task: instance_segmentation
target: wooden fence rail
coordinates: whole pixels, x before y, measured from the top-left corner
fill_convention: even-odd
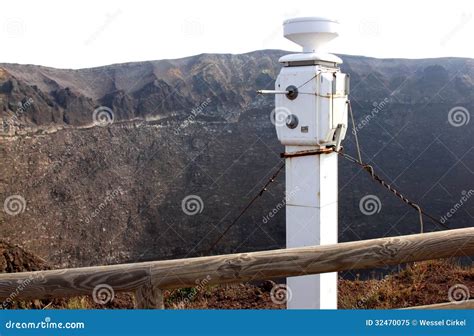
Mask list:
[[[403,309],[407,310],[423,310],[444,309],[448,309],[452,310],[461,309],[474,309],[474,300],[465,300],[467,301],[457,302],[451,302],[441,303],[429,305],[417,306],[406,308]]]
[[[206,278],[206,284],[217,284],[284,277],[359,269],[373,268],[432,259],[474,255],[474,228],[465,228],[439,232],[376,239],[319,246],[213,256],[183,259],[103,266],[19,273],[0,274],[0,301],[11,297],[15,300],[24,299],[39,299],[85,295],[90,295],[97,286],[107,284],[116,292],[134,292],[138,301],[138,307],[162,307],[161,290],[166,289],[195,286],[200,281]]]

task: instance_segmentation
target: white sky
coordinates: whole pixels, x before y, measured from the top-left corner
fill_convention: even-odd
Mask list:
[[[388,58],[396,57],[419,58],[453,56],[474,58],[474,0],[451,0],[447,1],[394,0],[390,1],[350,0],[327,1],[315,0],[240,0],[236,1],[216,0],[109,0],[54,1],[50,0],[15,0],[2,2],[0,9],[0,62],[25,63],[65,68],[80,68],[125,62],[183,57],[201,53],[241,53],[261,49],[282,49],[299,51],[299,47],[282,37],[282,21],[289,17],[330,15],[341,22],[341,32],[339,38],[330,43],[330,52]]]

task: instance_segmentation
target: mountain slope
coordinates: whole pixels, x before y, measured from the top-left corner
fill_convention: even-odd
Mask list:
[[[272,174],[280,162],[279,153],[283,151],[270,120],[274,97],[255,95],[256,89],[271,88],[280,68],[277,59],[286,52],[270,50],[240,55],[200,55],[182,59],[120,64],[91,69],[65,70],[28,65],[0,64],[0,108],[3,125],[0,134],[0,193],[4,202],[9,196],[20,195],[25,200],[22,212],[13,215],[0,211],[0,236],[14,243],[20,243],[57,266],[74,266],[190,256],[206,253],[212,243]],[[351,99],[356,117],[364,158],[387,181],[439,218],[457,207],[448,224],[452,227],[471,226],[474,213],[474,201],[468,200],[458,207],[461,198],[473,190],[474,152],[472,145],[474,130],[472,121],[453,126],[449,111],[461,107],[471,116],[474,110],[474,63],[473,59],[451,58],[418,60],[380,59],[343,55],[342,70],[351,74]],[[418,214],[383,189],[357,168],[340,160],[340,241],[419,232]],[[284,191],[283,172],[269,189],[212,252],[219,253],[279,248],[285,245],[284,209],[267,221],[267,214],[282,207]],[[380,201],[380,210],[369,216],[362,214],[359,204],[364,195],[375,195]],[[202,211],[190,216],[182,210],[182,201],[191,194],[202,198]],[[111,113],[114,121],[104,127],[94,126],[94,111]],[[350,133],[344,143],[347,153],[354,153],[353,139]],[[425,219],[426,231],[443,229]]]
[[[206,54],[180,59],[121,64],[89,69],[73,70],[56,69],[32,65],[0,64],[0,97],[3,103],[3,117],[16,113],[18,104],[31,97],[35,103],[23,113],[25,124],[44,125],[52,123],[75,125],[83,125],[92,123],[91,114],[95,107],[103,105],[112,108],[118,120],[126,120],[136,117],[166,117],[177,114],[184,114],[207,98],[211,99],[210,108],[204,113],[216,117],[225,117],[232,112],[259,105],[255,95],[255,89],[271,87],[279,70],[278,58],[285,53],[281,51],[260,51],[241,55],[218,55]],[[466,103],[474,99],[474,63],[473,59],[453,58],[417,60],[379,59],[351,56],[342,56],[344,63],[341,70],[350,73],[352,82],[351,98],[359,102],[377,102],[389,96],[393,101],[412,104],[429,102]]]

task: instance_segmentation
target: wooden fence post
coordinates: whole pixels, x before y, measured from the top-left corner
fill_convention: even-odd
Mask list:
[[[164,309],[163,295],[162,291],[153,280],[150,276],[149,281],[143,285],[138,288],[135,292],[135,309]]]

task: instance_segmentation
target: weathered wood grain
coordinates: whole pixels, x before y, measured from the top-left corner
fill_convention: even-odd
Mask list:
[[[143,285],[138,288],[135,292],[135,308],[140,309],[164,309],[164,304],[163,295],[161,289],[153,282],[150,277],[150,281]]]
[[[196,286],[204,278],[207,284],[214,284],[310,274],[379,267],[409,262],[457,256],[474,256],[474,228],[467,228],[439,232],[377,239],[320,246],[214,256],[173,260],[105,266],[22,273],[0,274],[0,299],[5,300],[13,295],[13,299],[33,299],[73,296],[91,294],[96,285],[107,284],[113,288],[115,292],[133,292],[142,286],[147,285],[153,279],[155,285],[162,289]]]

